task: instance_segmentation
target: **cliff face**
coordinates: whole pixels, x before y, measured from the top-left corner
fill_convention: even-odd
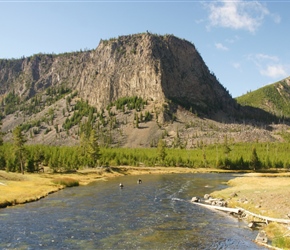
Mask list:
[[[80,93],[83,98],[89,100],[89,103],[97,107],[101,107],[124,96],[138,96],[144,99],[149,99],[163,101],[164,97],[161,86],[161,77],[160,62],[152,54],[152,43],[151,35],[136,35],[134,36],[125,36],[115,40],[105,41],[101,41],[97,49],[90,54],[90,62],[86,68],[84,73],[84,77],[80,80],[78,88]]]
[[[159,36],[147,33],[120,37],[116,39],[101,41],[96,50],[52,55],[37,54],[31,57],[15,60],[0,60],[0,94],[4,97],[7,93],[12,91],[23,98],[29,98],[49,87],[61,86],[78,91],[79,96],[97,108],[103,108],[113,101],[125,96],[137,96],[162,103],[167,99],[206,113],[216,112],[222,109],[226,110],[234,102],[230,95],[210,72],[193,44],[170,35]]]
[[[211,73],[193,44],[170,35],[160,36],[146,33],[119,37],[102,41],[95,50],[67,53],[56,55],[39,54],[26,58],[6,60],[0,60],[0,115],[5,141],[12,141],[12,130],[20,124],[30,143],[57,145],[78,145],[81,133],[94,129],[97,131],[100,145],[123,147],[155,147],[160,138],[164,138],[168,147],[184,147],[191,148],[198,147],[199,142],[215,143],[226,136],[237,141],[261,140],[266,141],[275,141],[271,131],[259,130],[251,126],[245,127],[245,123],[259,120],[266,121],[271,125],[276,118],[256,108],[238,106],[228,92]],[[116,105],[124,100],[128,101],[119,109]],[[111,103],[123,97],[129,97],[113,104]],[[132,108],[135,101],[143,104]],[[230,125],[225,124],[229,120]],[[277,134],[274,128],[273,134]],[[240,121],[242,125],[236,124]]]
[[[154,40],[159,40],[152,43],[156,46],[153,49],[154,57],[159,59],[160,63],[161,77],[161,82],[162,90],[166,98],[176,101],[184,106],[189,107],[207,113],[216,112],[223,109],[226,111],[230,111],[230,107],[235,106],[231,97],[224,87],[219,83],[214,75],[210,73],[202,58],[195,48],[194,45],[184,40],[181,40],[172,36],[167,36],[165,37],[155,37]]]

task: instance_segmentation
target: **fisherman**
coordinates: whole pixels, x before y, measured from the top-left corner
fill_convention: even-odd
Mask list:
[[[120,183],[119,186],[121,189],[124,187],[122,183]]]
[[[142,180],[140,179],[138,179],[137,183],[140,184],[142,183]]]

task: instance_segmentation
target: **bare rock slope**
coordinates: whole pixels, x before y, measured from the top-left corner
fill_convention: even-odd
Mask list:
[[[0,60],[0,94],[3,128],[7,140],[11,139],[11,130],[18,125],[27,125],[25,130],[31,143],[41,143],[61,145],[73,145],[78,143],[80,126],[89,118],[85,117],[69,128],[64,128],[63,124],[74,117],[76,104],[80,99],[90,105],[103,114],[95,115],[94,125],[101,129],[103,136],[112,143],[119,146],[148,146],[155,143],[160,137],[168,136],[168,143],[172,143],[177,132],[185,135],[183,140],[188,140],[195,132],[195,137],[208,135],[210,141],[227,127],[215,122],[234,122],[238,119],[244,122],[247,115],[254,114],[255,118],[259,117],[254,109],[243,109],[230,95],[209,70],[193,44],[189,42],[170,35],[161,36],[147,33],[122,36],[115,39],[101,40],[97,49],[56,55],[40,54],[25,58],[6,60]],[[121,98],[134,97],[140,97],[148,103],[142,109],[122,112],[116,110],[112,111],[110,105]],[[144,112],[149,112],[152,117],[150,121],[143,121]],[[264,139],[274,139],[268,130],[265,134]],[[252,131],[239,126],[236,131]],[[214,132],[204,133],[205,127]],[[136,124],[136,114],[138,118],[140,124]],[[247,137],[254,139],[257,135]],[[215,131],[212,127],[219,128]],[[203,126],[198,130],[194,129]]]
[[[0,89],[2,96],[13,90],[20,96],[29,98],[51,86],[62,85],[79,91],[79,95],[97,108],[103,108],[111,102],[125,96],[137,96],[147,99],[162,102],[166,99],[177,101],[182,104],[205,112],[216,111],[224,107],[229,107],[233,100],[225,89],[210,72],[193,44],[170,35],[164,36],[159,36],[148,33],[125,36],[114,39],[101,41],[96,50],[55,55],[47,55],[39,54],[31,57],[15,60],[0,60]]]

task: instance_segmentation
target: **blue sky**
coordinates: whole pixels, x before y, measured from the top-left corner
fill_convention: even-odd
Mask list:
[[[84,0],[80,1],[42,0],[29,1],[0,0],[0,58],[19,58],[23,56],[30,56],[37,53],[56,53],[69,52],[96,48],[101,40],[131,34],[140,33],[148,31],[159,35],[170,34],[189,41],[194,44],[209,68],[229,91],[235,97],[290,76],[290,14],[290,0],[282,1],[248,1],[244,0],[196,1],[183,0],[177,1],[147,0],[123,1],[119,0],[111,1]]]

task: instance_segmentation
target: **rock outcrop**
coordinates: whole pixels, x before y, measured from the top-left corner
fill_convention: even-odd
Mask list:
[[[96,50],[75,52],[55,55],[38,54],[27,58],[8,60],[0,60],[0,93],[2,97],[12,91],[24,99],[30,98],[50,87],[61,86],[78,91],[79,96],[98,109],[106,107],[110,103],[123,96],[137,96],[162,103],[167,99],[202,113],[208,114],[220,111],[231,112],[236,103],[226,90],[209,70],[194,45],[189,42],[170,35],[160,36],[147,33],[124,36],[115,39],[101,40]]]
[[[208,143],[215,143],[231,137],[239,141],[274,141],[278,133],[263,129],[270,127],[256,122],[259,118],[262,122],[267,118],[269,124],[273,123],[273,117],[257,108],[240,106],[209,70],[193,44],[189,42],[170,35],[161,36],[147,33],[124,36],[108,40],[101,40],[97,48],[92,50],[58,54],[37,54],[30,57],[18,59],[0,59],[0,115],[5,141],[12,141],[12,130],[20,124],[30,143],[56,145],[77,145],[80,140],[80,135],[85,129],[97,129],[100,145],[122,147],[155,147],[161,137],[169,147],[192,148]],[[120,109],[113,102],[122,98],[143,101],[142,108],[129,108],[128,103]],[[88,103],[93,111],[85,107]],[[81,107],[87,111],[77,109]]]

